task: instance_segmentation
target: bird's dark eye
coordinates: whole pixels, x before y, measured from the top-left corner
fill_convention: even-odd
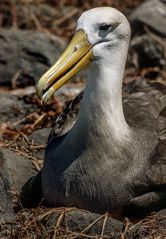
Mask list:
[[[100,24],[99,30],[108,30],[111,26],[111,24],[102,24],[101,26]]]

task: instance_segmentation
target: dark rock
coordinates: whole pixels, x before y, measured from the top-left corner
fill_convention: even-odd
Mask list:
[[[65,44],[64,40],[47,33],[48,34],[44,33],[35,31],[28,31],[0,29],[0,47],[1,45],[0,52],[0,85],[8,85],[17,86],[34,85],[37,81],[40,76],[52,65],[64,48]]]
[[[33,132],[29,137],[29,139],[33,140],[34,144],[45,145],[47,144],[48,137],[51,130],[51,128],[42,128],[44,129],[40,129]]]
[[[18,154],[15,152],[11,150],[5,148],[1,148],[1,164],[3,168],[3,172],[0,173],[7,179],[9,187],[13,188],[19,193],[21,189],[23,184],[32,176],[34,176],[37,172],[34,167],[31,160],[22,156],[23,155]]]
[[[93,236],[101,235],[102,230],[105,216],[101,217],[101,215],[89,212],[84,210],[74,209],[70,211],[66,210],[64,216],[61,226],[63,229],[67,229],[69,231],[77,232],[79,233],[83,231],[85,232],[82,234],[85,234]],[[108,215],[106,222],[104,230],[103,236],[105,236],[104,238],[114,239],[119,238],[124,228],[124,223],[109,216]],[[61,214],[54,213],[56,214],[52,214],[51,218],[46,222],[50,225],[55,224],[58,219],[60,215]],[[88,230],[84,230],[91,224],[92,226],[90,226]],[[96,221],[97,222],[92,225],[92,223]],[[97,221],[95,220],[100,219]],[[86,238],[86,235],[85,237],[82,238]]]
[[[2,220],[7,220],[11,219],[10,220],[14,219],[15,214],[13,208],[11,197],[11,196],[8,191],[8,187],[7,187],[5,178],[3,178],[2,174],[1,176],[2,167],[1,165],[0,172],[0,224]],[[1,153],[0,155],[0,161],[1,159]]]
[[[50,135],[51,128],[42,128],[44,129],[40,129],[35,131],[30,135],[27,137],[36,145],[43,145],[43,146],[47,144],[49,133]],[[35,151],[37,152],[33,152],[35,157],[38,159],[42,160],[44,159],[45,149],[46,148],[40,148],[42,149]]]
[[[20,192],[23,184],[32,176],[36,174],[36,172],[32,163],[30,160],[16,153],[15,152],[5,148],[1,148],[0,153],[0,218],[1,220],[6,219],[11,219],[15,216],[13,209],[12,199],[12,195],[10,193],[11,190],[15,190],[18,194]]]
[[[9,94],[10,93],[1,93],[0,96],[0,114],[1,118],[0,122],[3,123],[8,124],[6,125],[11,127],[9,128],[14,128],[18,126],[19,122],[21,125],[21,122],[26,115],[36,111],[37,107],[37,106],[32,104],[30,105],[25,103],[23,97],[18,96]]]
[[[166,224],[166,209],[164,209],[160,211],[155,214],[157,216],[161,216],[162,218],[165,222]]]
[[[163,48],[147,35],[145,33],[144,35],[138,36],[133,38],[131,42],[131,49],[135,51],[137,53],[138,57],[138,62],[140,67],[142,68],[147,67],[151,67],[156,66],[163,67],[165,64],[165,60]]]
[[[166,234],[165,235],[166,221],[166,209],[164,209],[152,215],[148,216],[139,222],[129,228],[125,234],[125,238],[128,239],[140,239],[144,238],[148,239],[155,238],[162,238],[164,239]]]
[[[136,10],[132,12],[131,16],[129,17],[131,24],[132,28],[132,32],[137,32],[143,30],[144,25],[148,26],[149,27],[155,32],[164,37],[166,37],[166,3],[165,1],[155,0],[150,0],[145,2],[137,8],[136,9]]]

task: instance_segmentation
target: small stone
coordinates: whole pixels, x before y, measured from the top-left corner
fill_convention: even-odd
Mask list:
[[[15,152],[5,148],[1,148],[0,151],[0,203],[1,207],[0,212],[0,220],[11,220],[14,218],[15,214],[13,208],[12,198],[11,190],[12,190],[18,194],[20,193],[22,187],[27,180],[32,176],[36,174],[36,172],[32,163],[30,160],[16,153]]]
[[[144,35],[138,36],[133,38],[131,42],[131,49],[132,49],[137,53],[138,57],[138,62],[140,67],[142,68],[149,67],[153,67],[157,66],[162,67],[165,65],[165,60],[163,48],[152,39],[148,36],[145,33]]]
[[[82,234],[86,234],[92,236],[96,236],[98,239],[97,235],[100,236],[102,231],[104,220],[106,216],[104,214],[102,218],[101,215],[89,212],[89,211],[78,209],[74,209],[70,211],[66,210],[65,211],[64,218],[62,222],[61,227],[70,231],[76,232],[79,233],[84,230],[84,233]],[[103,233],[103,238],[107,238],[114,239],[119,238],[123,231],[124,227],[124,223],[116,219],[112,218],[108,216],[106,221],[105,226]],[[60,215],[59,216],[56,212],[55,214],[52,214],[50,218],[47,223],[49,224],[47,225],[52,225],[53,221],[55,224]],[[93,226],[92,224],[92,223],[96,221]],[[85,229],[85,228],[89,228],[90,229],[86,230]],[[88,225],[92,225],[90,228]]]
[[[0,162],[1,162],[3,170],[1,173],[7,180],[9,187],[14,189],[19,193],[23,185],[30,177],[35,175],[37,172],[34,167],[31,160],[11,150],[5,148],[1,148],[0,152],[1,154]]]
[[[135,33],[141,30],[144,26],[148,26],[149,27],[155,32],[164,37],[166,37],[166,2],[163,0],[164,1],[156,0],[150,0],[144,2],[138,7],[134,10],[129,18],[131,23],[132,31],[134,33]]]
[[[16,125],[17,127],[17,122],[24,119],[23,118],[27,115],[25,114],[31,113],[36,110],[37,107],[34,105],[29,106],[31,105],[25,103],[22,97],[14,95],[12,95],[8,93],[2,93],[1,91],[0,98],[0,107],[1,123],[3,122],[10,126],[10,128],[15,128]]]
[[[1,204],[0,213],[0,222],[4,220],[13,220],[15,216],[15,213],[13,209],[14,206],[12,201],[14,197],[11,192],[15,193],[17,196],[20,192],[22,187],[27,180],[31,177],[36,174],[36,172],[32,163],[31,160],[24,157],[23,156],[16,153],[15,152],[5,148],[1,148],[0,151],[0,206]]]
[[[33,132],[29,137],[30,140],[33,140],[34,144],[42,145],[46,145],[47,143],[48,137],[51,130],[51,128],[42,128],[44,129],[40,129]]]

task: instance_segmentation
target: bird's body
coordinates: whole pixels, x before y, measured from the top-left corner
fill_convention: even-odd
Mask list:
[[[138,131],[137,133],[133,132],[133,137],[134,141],[132,142],[132,137],[124,142],[120,142],[120,147],[114,145],[109,137],[106,143],[104,139],[96,137],[93,144],[86,149],[86,146],[77,154],[62,155],[62,158],[57,158],[54,160],[55,164],[50,163],[49,159],[53,161],[54,147],[54,139],[45,153],[48,160],[44,167],[43,174],[43,180],[44,192],[47,196],[47,200],[50,206],[60,206],[64,205],[67,206],[71,205],[76,207],[88,209],[88,210],[102,213],[106,211],[114,212],[121,208],[122,205],[126,205],[130,200],[141,193],[143,194],[148,191],[148,187],[150,183],[146,172],[151,162],[147,160],[153,155],[156,141],[143,131]],[[141,142],[148,139],[146,146]],[[73,144],[69,145],[69,149],[74,146]],[[104,141],[99,144],[98,143],[101,139]],[[145,158],[145,153],[148,158]],[[64,138],[64,144],[66,143]],[[59,148],[56,152],[58,153]]]
[[[111,8],[96,8],[86,12],[80,17],[77,27],[77,32],[85,33],[88,39],[88,52],[75,63],[73,68],[87,57],[89,62],[92,61],[90,65],[85,89],[78,117],[76,121],[69,131],[65,130],[57,137],[53,134],[50,138],[46,151],[44,165],[42,172],[42,188],[46,203],[50,206],[74,206],[96,212],[102,213],[108,211],[117,214],[122,213],[134,198],[151,193],[153,187],[155,183],[153,175],[149,173],[152,163],[152,159],[156,151],[158,143],[158,135],[156,130],[152,129],[136,127],[127,123],[124,115],[122,103],[122,84],[128,49],[130,38],[130,26],[124,15],[115,9]],[[52,93],[54,88],[54,84],[49,82],[53,74],[58,74],[56,69],[52,68],[46,75],[50,78],[47,83],[43,88],[44,80],[40,80],[44,94],[39,91],[39,95],[43,95],[43,100],[47,99]],[[82,41],[82,45],[76,45],[73,52],[79,50],[85,41]],[[93,55],[88,56],[92,51]],[[67,61],[71,61],[69,56]]]

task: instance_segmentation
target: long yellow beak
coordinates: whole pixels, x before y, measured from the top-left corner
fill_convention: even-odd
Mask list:
[[[78,30],[73,37],[70,43],[66,49],[55,64],[41,77],[37,85],[37,94],[41,99],[45,104],[55,92],[70,79],[83,68],[91,62],[93,57],[92,49],[92,45],[90,44],[84,31],[82,30]]]

